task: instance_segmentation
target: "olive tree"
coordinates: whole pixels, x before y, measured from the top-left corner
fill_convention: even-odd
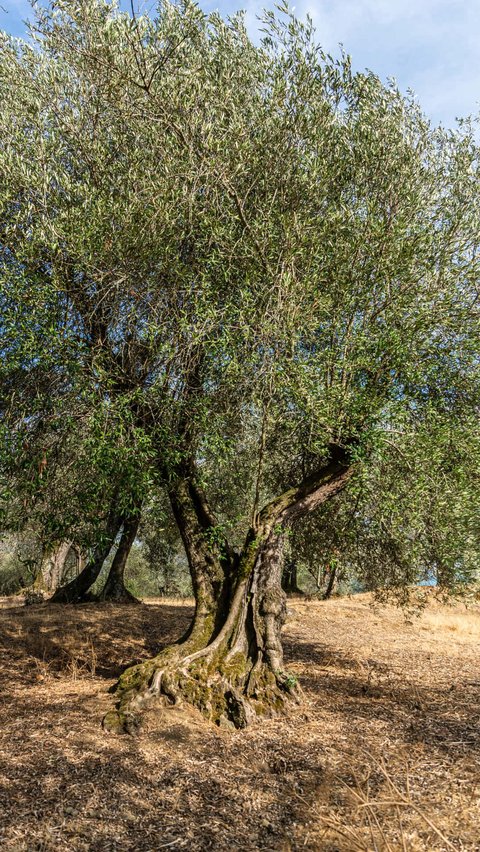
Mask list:
[[[478,149],[469,123],[457,132],[431,128],[414,101],[369,73],[353,74],[348,57],[335,60],[321,52],[312,29],[282,11],[264,15],[262,44],[251,43],[241,17],[206,16],[192,3],[161,3],[154,17],[129,15],[101,0],[61,1],[39,14],[31,43],[3,38],[1,60],[0,228],[5,270],[13,265],[37,289],[32,313],[48,304],[54,318],[49,333],[59,391],[49,396],[54,412],[63,410],[60,388],[66,383],[70,400],[96,400],[98,418],[106,423],[102,439],[110,447],[108,422],[124,423],[142,450],[138,479],[165,490],[187,555],[196,602],[192,626],[182,641],[123,674],[117,687],[118,707],[105,720],[109,728],[131,727],[136,710],[150,695],[194,703],[212,721],[226,719],[241,728],[258,715],[279,711],[301,695],[296,679],[285,672],[280,635],[285,609],[281,587],[282,555],[286,531],[354,484],[361,472],[382,464],[392,439],[401,454],[418,440],[435,477],[435,422],[444,433],[473,429],[478,396],[478,244],[479,236]],[[474,476],[478,451],[465,475]],[[18,286],[5,271],[6,286]]]

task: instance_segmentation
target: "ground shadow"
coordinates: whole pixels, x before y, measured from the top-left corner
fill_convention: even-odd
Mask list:
[[[155,655],[166,645],[176,641],[183,635],[190,622],[194,608],[187,605],[144,605],[87,604],[80,606],[55,606],[47,604],[2,609],[0,629],[0,657],[8,666],[3,668],[3,679],[7,686],[11,683],[13,671],[16,667],[19,680],[28,682],[40,674],[69,672],[78,676],[89,674],[108,679],[116,678],[129,665]]]
[[[303,663],[306,669],[301,676],[302,687],[316,700],[320,700],[324,706],[330,702],[333,711],[347,717],[353,726],[360,726],[373,719],[385,721],[394,726],[397,734],[401,734],[406,743],[420,743],[446,752],[449,758],[454,759],[465,751],[480,752],[480,689],[477,683],[458,683],[454,689],[418,681],[415,677],[401,676],[387,664],[374,659],[366,659],[360,667],[357,658],[335,651],[322,643],[298,642],[287,646],[287,660],[292,663]]]

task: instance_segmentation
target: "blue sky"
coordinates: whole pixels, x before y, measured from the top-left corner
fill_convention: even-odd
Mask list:
[[[414,89],[425,113],[435,122],[453,126],[456,117],[480,112],[480,0],[301,0],[295,4],[296,15],[303,16],[308,12],[314,20],[320,44],[329,51],[336,53],[340,42],[351,55],[355,69],[370,68],[383,78],[394,77],[402,90]],[[0,28],[16,35],[24,34],[23,22],[29,14],[29,4],[24,0],[0,0]],[[244,8],[253,30],[256,14],[266,3],[205,0],[199,4],[207,11],[216,8],[228,15],[239,8]],[[154,4],[146,0],[145,7],[150,8]]]

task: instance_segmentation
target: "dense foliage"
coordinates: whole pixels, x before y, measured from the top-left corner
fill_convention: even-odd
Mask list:
[[[262,44],[252,44],[241,17],[206,16],[192,3],[161,3],[155,17],[130,15],[101,0],[60,0],[39,13],[29,42],[3,36],[0,63],[0,198],[2,391],[1,410],[4,526],[14,527],[33,514],[48,541],[72,538],[88,549],[104,536],[108,544],[152,500],[168,498],[187,554],[202,627],[192,637],[238,649],[238,634],[226,636],[242,606],[253,607],[254,633],[285,692],[289,682],[281,675],[279,643],[271,638],[277,564],[290,527],[300,552],[302,535],[313,523],[319,558],[332,560],[332,548],[368,586],[401,588],[433,572],[449,586],[470,579],[478,569],[478,510],[474,501],[479,469],[478,253],[480,234],[478,146],[472,125],[466,121],[457,132],[430,127],[414,100],[370,73],[353,73],[347,56],[336,61],[322,52],[311,29],[282,10],[264,15]]]

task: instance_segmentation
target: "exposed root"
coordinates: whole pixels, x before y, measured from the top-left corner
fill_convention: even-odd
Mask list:
[[[221,660],[215,654],[191,660],[182,646],[172,646],[161,653],[158,657],[129,669],[121,676],[115,690],[118,700],[117,709],[108,713],[103,722],[104,728],[115,733],[136,733],[140,730],[139,711],[151,700],[161,698],[168,705],[180,706],[185,703],[197,708],[207,720],[222,727],[244,728],[261,718],[267,718],[285,712],[292,702],[299,703],[302,693],[295,677],[284,672],[274,672],[266,665],[258,661],[254,666],[241,652]]]
[[[86,591],[82,593],[78,593],[73,590],[68,590],[68,587],[63,587],[55,592],[48,600],[48,604],[60,604],[79,605],[89,603],[97,603],[99,599],[97,595],[90,591]]]

